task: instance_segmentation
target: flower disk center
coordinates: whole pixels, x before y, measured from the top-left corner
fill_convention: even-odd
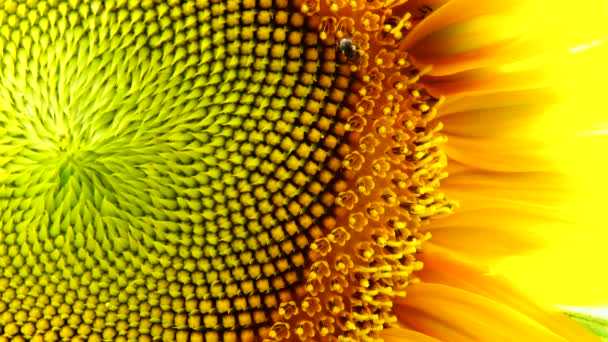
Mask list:
[[[9,288],[0,299],[0,333],[12,338],[44,336],[44,341],[78,336],[87,340],[148,337],[170,340],[252,340],[267,335],[281,303],[295,298],[293,285],[300,282],[311,237],[308,231],[327,214],[335,199],[330,191],[349,148],[342,143],[344,132],[342,120],[349,71],[335,68],[335,43],[322,43],[302,13],[292,13],[287,1],[200,2],[102,1],[3,2],[0,8],[0,232],[0,288]]]
[[[167,0],[15,1],[0,1],[0,289],[7,289],[0,294],[0,335],[12,339],[112,341],[116,340],[219,341],[367,341],[379,339],[383,330],[395,322],[393,299],[404,296],[423,264],[415,258],[430,235],[420,229],[431,217],[451,212],[452,204],[438,189],[447,163],[435,107],[441,102],[417,83],[424,71],[414,66],[402,46],[404,34],[426,15],[401,8],[403,1],[232,0],[186,1]]]

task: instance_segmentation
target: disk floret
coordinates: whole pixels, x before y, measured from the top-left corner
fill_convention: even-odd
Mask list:
[[[315,239],[308,250],[304,284],[296,292],[303,300],[291,304],[290,310],[279,311],[282,320],[273,325],[269,340],[376,341],[383,329],[397,321],[392,312],[393,298],[406,296],[407,286],[418,281],[416,274],[424,265],[415,258],[431,235],[420,231],[420,227],[433,217],[449,213],[455,203],[447,200],[439,189],[440,181],[446,177],[447,158],[439,147],[446,139],[440,133],[442,125],[436,118],[436,111],[442,100],[431,96],[418,81],[425,71],[417,69],[400,47],[400,42],[417,21],[409,11],[399,17],[391,14],[402,2],[383,3],[328,1],[302,3],[301,9],[309,21],[318,25],[320,39],[336,43],[337,62],[350,70],[351,101],[346,104],[349,110],[344,118],[347,141],[352,150],[343,158],[339,180],[333,185],[336,193],[332,218],[324,221],[311,231]],[[349,38],[348,43],[356,44],[357,56],[353,57],[350,51],[344,51],[344,38]],[[312,331],[300,327],[315,327]]]

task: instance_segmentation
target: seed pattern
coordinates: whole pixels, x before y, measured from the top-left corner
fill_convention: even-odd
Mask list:
[[[420,281],[414,273],[424,267],[415,257],[431,234],[419,230],[434,216],[448,214],[457,203],[448,200],[438,189],[441,180],[446,177],[447,156],[437,147],[446,140],[439,133],[443,125],[434,117],[442,99],[431,96],[417,81],[425,72],[416,68],[399,46],[407,30],[414,26],[426,14],[418,10],[398,16],[392,16],[392,9],[403,4],[399,2],[318,1],[312,0],[298,2],[300,10],[318,27],[321,41],[337,43],[340,53],[345,39],[357,47],[357,55],[341,53],[336,63],[348,66],[352,73],[350,91],[355,95],[345,126],[345,139],[353,150],[344,156],[339,180],[335,184],[336,195],[334,215],[312,231],[315,239],[307,252],[309,262],[304,274],[305,280],[297,292],[301,300],[286,304],[280,314],[283,319],[273,325],[267,341],[381,341],[379,332],[397,321],[392,312],[393,298],[405,296],[407,285]],[[353,17],[365,18],[357,23]]]
[[[341,141],[345,131],[342,119],[348,72],[335,68],[335,46],[324,42],[307,26],[305,15],[291,12],[287,1],[4,1],[0,13],[0,48],[1,58],[0,97],[0,287],[4,289],[0,301],[0,333],[4,339],[61,340],[199,340],[250,341],[265,333],[278,315],[280,303],[294,299],[292,285],[300,281],[311,236],[309,231],[334,201],[330,190],[345,154],[351,150]]]
[[[399,42],[424,12],[393,16],[391,10],[402,2],[324,2],[292,0],[79,0],[19,1],[0,1],[0,289],[0,340],[65,341],[147,341],[372,340],[395,319],[390,313],[392,297],[404,295],[407,284],[417,281],[414,272],[423,266],[414,257],[429,236],[417,231],[430,217],[450,212],[452,205],[437,189],[447,160],[437,146],[444,141],[434,115],[441,100],[431,96],[416,82],[421,74],[399,48]],[[336,44],[346,37],[356,53],[345,55]],[[353,21],[352,12],[363,12],[362,22]]]

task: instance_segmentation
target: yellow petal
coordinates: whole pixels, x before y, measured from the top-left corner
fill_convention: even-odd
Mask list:
[[[540,88],[533,90],[497,93],[493,93],[477,96],[454,96],[448,97],[441,107],[438,116],[442,117],[442,121],[445,121],[447,116],[454,114],[483,111],[486,115],[476,117],[475,120],[494,121],[493,111],[497,109],[508,108],[517,108],[527,106],[537,106],[542,103],[546,104],[556,102],[556,93],[550,89],[546,88]],[[466,121],[473,125],[474,121]],[[462,119],[454,119],[456,120],[463,121]]]
[[[586,42],[597,41],[605,38],[608,33],[608,27],[603,23],[608,10],[605,2],[594,0],[583,0],[578,5],[586,10],[583,16],[572,16],[571,9],[566,6],[556,6],[547,0],[525,1],[509,1],[499,0],[480,3],[468,0],[455,0],[441,7],[413,30],[405,41],[416,63],[422,65],[434,65],[429,75],[447,75],[469,70],[495,66],[532,57],[550,50],[565,49]],[[539,17],[538,13],[544,14]]]
[[[502,106],[493,105],[487,108],[469,108],[465,111],[451,115],[445,115],[442,120],[445,127],[444,132],[450,137],[480,138],[511,139],[521,138],[530,122],[534,120],[534,116],[545,109],[546,104],[537,98],[535,103],[526,103],[520,104],[511,102]],[[493,96],[481,96],[486,101],[494,101]],[[513,101],[517,99],[509,99]]]
[[[461,163],[488,170],[513,172],[532,171],[540,171],[547,170],[550,160],[544,155],[542,146],[537,145],[521,139],[515,140],[503,140],[491,138],[471,138],[455,136],[450,136],[447,143],[444,147],[446,154],[452,159]]]
[[[590,237],[571,234],[569,243],[555,244],[551,247],[539,250],[524,256],[515,256],[502,260],[494,264],[493,268],[497,273],[504,274],[508,279],[524,288],[529,295],[549,303],[579,306],[587,305],[596,306],[608,306],[608,276],[605,265],[608,256],[606,250],[606,237]]]
[[[434,338],[416,331],[399,327],[392,327],[384,330],[381,334],[381,336],[384,340],[384,342],[442,342],[439,340]]]
[[[505,313],[512,309],[517,315],[522,315],[569,341],[585,341],[588,334],[580,327],[552,306],[542,305],[543,302],[520,291],[520,286],[516,286],[510,283],[503,277],[489,273],[489,270],[478,265],[473,266],[460,260],[456,257],[431,246],[426,251],[422,257],[425,267],[419,274],[423,282],[444,285],[466,291],[498,303],[506,308]],[[475,304],[481,298],[469,297]]]
[[[542,172],[494,172],[482,170],[470,170],[452,175],[441,184],[447,193],[460,201],[462,210],[476,210],[484,208],[511,208],[526,211],[535,210],[534,214],[541,215],[552,209],[562,209],[561,204],[569,200],[567,190],[571,190],[566,178],[562,175],[556,173]],[[522,164],[521,168],[526,168]]]
[[[466,21],[484,14],[492,13],[496,13],[518,3],[522,2],[522,0],[512,1],[509,3],[505,1],[487,1],[481,2],[473,0],[454,0],[447,3],[434,12],[412,30],[408,36],[404,40],[404,47],[409,48],[414,46],[426,37],[433,33],[441,30],[452,24]]]
[[[408,327],[442,340],[458,342],[479,341],[557,341],[561,342],[570,341],[598,341],[583,329],[560,314],[541,314],[542,311],[535,312],[528,308],[530,304],[525,301],[517,306],[516,296],[510,296],[507,303],[460,288],[442,284],[423,282],[409,287],[407,297],[397,301],[395,312],[400,322]],[[456,269],[450,277],[467,277],[466,273]],[[530,315],[518,310],[522,308],[534,314]]]
[[[512,226],[508,224],[498,225],[488,225],[487,223],[482,226],[474,227],[467,222],[464,227],[452,227],[448,228],[432,229],[432,243],[456,252],[463,256],[479,262],[490,262],[499,258],[525,254],[533,250],[540,248],[542,244],[534,239],[530,234],[521,234],[520,231],[508,229]],[[464,215],[457,215],[462,219]]]

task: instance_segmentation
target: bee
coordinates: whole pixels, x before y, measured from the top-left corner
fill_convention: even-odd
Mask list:
[[[357,45],[351,40],[353,39],[348,38],[344,37],[346,38],[341,38],[336,45],[337,45],[337,49],[339,53],[346,57],[348,60],[353,61],[357,58],[359,54],[359,50]]]

